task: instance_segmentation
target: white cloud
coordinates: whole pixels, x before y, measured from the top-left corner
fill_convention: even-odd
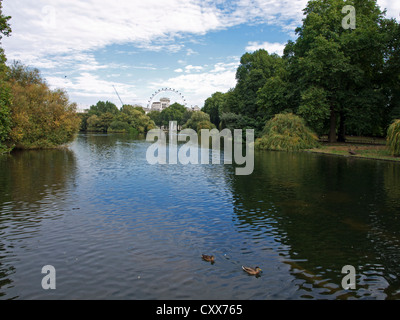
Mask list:
[[[193,50],[189,48],[190,49],[187,49],[186,55],[189,56],[196,54],[199,54]]]
[[[227,28],[244,23],[252,24],[263,23],[276,25],[291,33],[300,24],[303,17],[303,10],[308,0],[242,0],[220,1],[180,0],[119,0],[117,4],[111,5],[108,0],[35,0],[4,1],[4,13],[12,16],[13,37],[2,40],[11,59],[17,57],[21,59],[26,55],[34,55],[39,58],[45,57],[51,54],[62,54],[80,52],[97,49],[111,44],[134,43],[137,47],[152,50],[167,50],[174,52],[182,50],[185,46],[173,40],[184,34],[192,34],[203,35],[208,32]],[[388,8],[389,16],[398,18],[400,11],[400,1],[378,0],[382,8]],[[187,49],[187,56],[195,53],[192,49]]]
[[[113,43],[134,43],[139,47],[156,50],[167,49],[173,52],[181,50],[184,46],[171,42],[180,34],[186,33],[195,34],[204,34],[211,30],[215,30],[223,27],[219,11],[212,5],[204,6],[201,1],[193,0],[149,0],[143,1],[121,0],[115,5],[106,0],[40,0],[36,1],[27,0],[9,1],[4,3],[4,13],[12,15],[13,36],[5,42],[9,54],[29,52],[34,52],[39,56],[97,49]]]
[[[47,82],[51,88],[65,88],[69,94],[75,97],[86,98],[92,98],[96,101],[101,100],[110,100],[120,106],[120,102],[117,97],[114,90],[114,86],[116,87],[121,98],[125,103],[129,103],[138,97],[132,92],[135,92],[135,86],[124,83],[115,82],[100,79],[99,77],[87,72],[85,72],[74,78],[65,78],[64,76],[58,77],[54,76],[46,77]]]
[[[189,65],[185,67],[185,72],[187,73],[191,73],[192,71],[196,72],[199,72],[203,70],[203,67],[201,66],[197,66]]]
[[[192,106],[197,105],[201,107],[203,106],[205,100],[212,95],[215,91],[226,92],[236,85],[236,71],[239,64],[239,58],[235,57],[233,61],[216,64],[207,68],[203,67],[199,68],[198,70],[203,72],[189,73],[184,73],[175,77],[167,79],[169,80],[152,82],[151,85],[154,89],[167,86],[173,88],[182,92],[187,99],[188,106]]]
[[[400,15],[400,1],[396,0],[378,0],[378,4],[381,8],[383,11],[383,9],[387,9],[387,17],[394,18],[396,18],[398,22],[399,21],[400,21],[399,17]]]
[[[300,25],[303,18],[303,10],[307,4],[307,0],[148,0],[119,0],[115,3],[105,0],[9,0],[3,2],[3,13],[12,16],[11,23],[13,31],[11,38],[3,38],[2,43],[9,60],[20,60],[25,64],[47,71],[52,71],[52,77],[46,77],[52,85],[64,87],[76,96],[92,96],[96,99],[108,95],[115,96],[111,83],[104,80],[93,73],[115,68],[124,69],[124,65],[114,65],[96,60],[96,50],[115,44],[130,44],[139,49],[185,54],[185,59],[191,59],[197,53],[192,49],[186,48],[183,41],[185,36],[201,35],[243,24],[265,24],[277,26],[292,36],[295,28]],[[235,74],[237,65],[230,63],[219,63],[209,68],[187,64],[199,62],[179,60],[180,68],[174,70],[179,75],[168,80],[183,90],[187,90],[192,94],[196,104],[203,104],[200,100],[216,91],[225,91],[235,85]],[[281,55],[284,45],[280,43],[262,42],[249,42],[245,50],[252,51],[262,48]],[[389,17],[399,17],[400,9],[400,1],[378,0],[382,8],[387,8]],[[128,100],[132,95],[133,85],[118,83],[120,95]],[[57,79],[57,71],[72,70],[75,74],[75,78],[65,79],[62,74]],[[140,60],[137,65],[130,68],[155,70],[154,66],[140,65]],[[137,49],[129,53],[136,56]]]
[[[261,43],[257,42],[249,42],[248,45],[245,50],[248,52],[253,52],[260,49],[264,49],[268,51],[269,55],[275,53],[282,56],[286,44],[279,43],[275,42],[276,43],[265,42]]]

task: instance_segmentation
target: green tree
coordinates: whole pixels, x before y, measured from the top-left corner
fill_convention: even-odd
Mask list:
[[[263,117],[265,113],[257,108],[257,94],[260,89],[263,88],[267,80],[277,75],[277,74],[282,68],[283,62],[281,57],[275,54],[270,54],[265,50],[261,49],[251,53],[245,53],[241,58],[240,65],[237,70],[236,76],[237,82],[235,89],[237,96],[237,100],[238,106],[234,108],[240,112],[234,112],[237,113],[256,118],[260,116]]]
[[[395,119],[400,119],[400,25],[394,19],[387,22],[386,27],[386,34],[389,35],[388,43],[387,48],[387,54],[384,59],[387,61],[382,77],[385,81],[386,87],[386,93],[389,98],[388,106],[390,110],[390,113],[388,118],[388,122]]]
[[[8,138],[9,134],[11,130],[11,117],[10,110],[12,98],[11,93],[10,85],[6,82],[8,69],[6,65],[6,57],[3,50],[0,46],[0,154],[8,149],[5,145],[5,143]],[[9,22],[11,17],[3,15],[2,10],[2,1],[0,0],[0,41],[3,36],[10,36],[11,32],[11,28]]]
[[[259,128],[259,122],[253,118],[233,113],[229,112],[227,113],[222,114],[221,119],[220,129],[223,130],[223,129],[227,129],[233,132],[233,130],[238,129],[255,129],[255,136],[258,137],[260,136],[262,129]]]
[[[146,114],[145,113],[144,109],[140,106],[136,105],[123,105],[123,108],[122,106],[121,111],[122,113],[131,114],[133,111],[134,110],[141,112],[142,114]]]
[[[11,95],[11,91],[9,86],[4,80],[0,79],[0,154],[8,149],[5,145],[5,143],[8,139],[11,128],[11,116],[10,112],[11,100],[12,99]]]
[[[161,111],[161,122],[163,126],[167,127],[169,126],[169,122],[174,121],[176,121],[179,126],[182,126],[184,124],[183,119],[184,114],[187,109],[185,106],[178,103],[174,103],[167,108]]]
[[[208,114],[201,111],[195,111],[190,118],[183,127],[183,130],[187,128],[192,129],[196,131],[203,129],[215,128],[215,127],[210,121],[210,117]]]
[[[224,106],[226,98],[225,94],[220,92],[215,92],[211,97],[206,100],[203,108],[202,111],[210,115],[210,120],[215,126],[219,127]]]
[[[161,112],[153,110],[154,111],[150,111],[147,115],[157,126],[162,126]]]
[[[96,105],[92,105],[90,108],[88,113],[91,115],[95,115],[100,116],[105,113],[110,113],[114,115],[118,114],[120,111],[117,106],[113,103],[108,101],[104,102],[105,101],[98,101]]]
[[[94,114],[90,116],[89,117],[87,120],[87,126],[86,130],[88,131],[92,131],[97,132],[95,131],[100,131],[102,130],[99,124],[99,117],[96,115]]]
[[[387,21],[374,0],[357,0],[353,1],[335,0],[311,0],[304,11],[306,16],[301,27],[296,30],[298,37],[295,43],[289,42],[284,54],[290,64],[291,79],[296,79],[300,92],[306,92],[312,87],[322,88],[326,94],[326,101],[329,105],[330,113],[329,142],[337,142],[337,134],[340,140],[344,140],[347,118],[363,113],[368,123],[382,123],[385,112],[385,93],[381,75],[383,70],[386,44],[388,39],[384,26]],[[343,7],[349,3],[356,7],[357,26],[355,30],[347,30],[343,28],[342,23],[344,16],[342,12]],[[336,131],[339,122],[339,132]]]
[[[276,114],[286,111],[293,111],[293,105],[290,104],[290,84],[278,75],[268,79],[263,87],[258,90],[257,95],[257,104],[259,109],[263,114],[265,118],[270,119]]]
[[[2,12],[2,0],[0,0],[0,40],[1,40],[3,35],[6,36],[10,36],[12,31],[9,23],[8,21],[12,18],[9,16],[4,16]]]
[[[328,122],[330,115],[330,108],[327,100],[327,96],[325,90],[321,88],[315,87],[311,87],[302,93],[301,102],[300,106],[298,110],[298,114],[305,120],[307,125],[312,129],[319,135],[321,135],[325,133],[328,126]]]

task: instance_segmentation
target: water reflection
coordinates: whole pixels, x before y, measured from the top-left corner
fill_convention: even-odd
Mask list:
[[[59,219],[63,214],[61,207],[67,191],[74,182],[76,167],[76,161],[74,153],[66,148],[61,150],[25,151],[18,151],[8,155],[0,156],[0,276],[0,296],[4,295],[4,288],[13,287],[11,274],[15,273],[16,269],[12,259],[16,257],[16,251],[21,248],[22,239],[32,238],[40,231],[42,223],[47,219]]]
[[[400,172],[398,163],[363,161],[355,161],[341,158],[318,156],[310,154],[271,153],[256,154],[256,173],[250,177],[233,177],[232,188],[235,199],[235,210],[239,232],[248,232],[259,239],[262,232],[266,239],[273,237],[278,247],[287,248],[282,254],[282,262],[290,266],[290,271],[298,280],[297,285],[301,298],[323,297],[348,298],[399,298],[400,257],[399,244],[400,219],[398,207],[400,197],[395,197],[400,188]],[[355,266],[358,271],[356,291],[347,292],[341,289],[342,267],[349,264]]]
[[[235,165],[148,165],[145,152],[152,143],[127,135],[81,134],[68,150],[31,151],[21,152],[0,158],[0,296],[4,299],[225,299],[341,299],[363,298],[390,299],[400,298],[399,213],[399,163],[364,161],[302,153],[260,152],[256,154],[254,174],[247,176],[235,176]],[[47,264],[55,265],[57,272],[57,291],[48,293],[41,289],[41,267]],[[357,290],[347,292],[341,288],[342,267],[349,264],[357,269]],[[249,277],[241,270],[242,265],[259,266],[265,271],[260,278]],[[217,260],[213,266],[201,260],[201,254],[213,254]]]

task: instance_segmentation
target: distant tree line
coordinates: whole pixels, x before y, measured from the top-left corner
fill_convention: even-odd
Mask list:
[[[115,104],[108,101],[100,101],[95,105],[91,106],[87,113],[80,113],[81,123],[80,130],[86,132],[128,133],[139,134],[144,134],[153,129],[160,127],[168,128],[171,121],[176,121],[179,128],[190,128],[196,130],[216,127],[210,121],[210,116],[202,111],[193,111],[178,103],[174,103],[167,108],[161,111],[151,111],[146,115],[144,109],[140,106],[125,105],[119,110]]]
[[[282,57],[263,50],[247,53],[242,56],[236,73],[237,85],[226,93],[217,92],[207,99],[202,110],[210,115],[211,123],[220,128],[252,128],[256,130],[256,135],[261,138],[266,123],[280,113],[292,113],[302,117],[310,128],[320,136],[328,135],[330,142],[345,141],[345,135],[385,136],[388,128],[394,119],[400,119],[400,28],[395,19],[387,19],[374,0],[357,0],[353,1],[335,0],[310,0],[304,11],[305,16],[302,26],[296,29],[297,41],[288,41]],[[356,9],[356,29],[344,29],[341,22],[345,16],[342,12],[343,7],[351,3]]]
[[[150,130],[156,128],[154,123],[147,115],[146,117],[144,110],[140,106],[125,105],[120,109],[114,104],[108,101],[100,101],[95,105],[91,106],[87,113],[83,113],[79,114],[81,121],[80,131],[89,132],[128,133],[140,134],[148,132]]]

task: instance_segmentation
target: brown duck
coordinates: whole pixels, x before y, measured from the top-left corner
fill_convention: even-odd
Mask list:
[[[208,262],[214,263],[215,261],[215,257],[212,255],[204,255],[203,253],[202,258],[202,259]]]
[[[242,266],[242,269],[249,274],[252,275],[259,276],[262,270],[262,269],[258,267],[253,268],[251,267]]]

